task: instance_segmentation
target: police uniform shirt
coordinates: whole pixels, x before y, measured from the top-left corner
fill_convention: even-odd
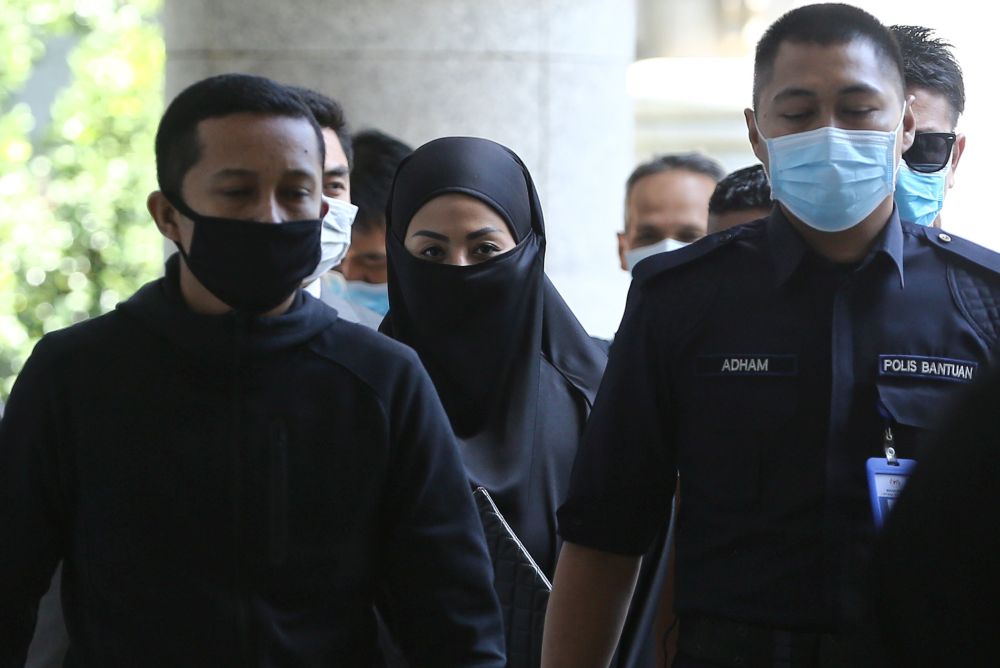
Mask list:
[[[991,360],[1000,325],[1000,256],[964,240],[898,220],[895,212],[868,255],[856,265],[834,265],[810,250],[779,210],[767,218],[708,238],[685,249],[656,256],[639,265],[606,374],[574,468],[569,496],[558,516],[563,539],[608,552],[640,555],[668,516],[677,473],[683,489],[678,518],[676,609],[766,625],[819,630],[846,621],[860,608],[861,581],[868,567],[874,530],[865,474],[865,459],[883,455],[884,428],[893,429],[897,456],[917,458],[938,414]]]

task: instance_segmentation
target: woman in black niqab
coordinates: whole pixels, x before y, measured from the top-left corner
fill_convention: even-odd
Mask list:
[[[548,578],[552,578],[559,544],[556,531],[556,511],[565,496],[581,430],[589,414],[606,362],[605,354],[593,343],[544,273],[545,231],[537,194],[527,169],[512,151],[489,140],[451,136],[424,144],[399,166],[387,210],[387,244],[390,311],[380,330],[414,348],[431,376],[456,433],[470,482],[486,488],[518,537]],[[419,210],[435,198],[462,194],[486,205],[505,222],[516,247],[476,264],[461,266],[432,262],[412,254],[406,247],[408,227]]]

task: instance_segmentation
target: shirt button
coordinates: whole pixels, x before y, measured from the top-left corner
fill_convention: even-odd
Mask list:
[[[949,243],[953,240],[952,239],[949,234],[944,233],[940,233],[938,236],[939,240],[945,243]]]

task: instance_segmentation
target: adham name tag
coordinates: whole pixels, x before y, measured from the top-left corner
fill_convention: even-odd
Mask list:
[[[701,376],[795,376],[798,372],[796,355],[786,355],[764,354],[755,355],[741,354],[720,354],[716,355],[702,355],[697,358],[697,374]]]

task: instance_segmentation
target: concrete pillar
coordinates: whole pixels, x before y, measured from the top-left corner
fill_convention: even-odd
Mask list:
[[[300,0],[290,3],[256,0],[165,0],[168,99],[191,82],[210,75],[230,71],[256,73],[288,83],[310,86],[342,102],[353,128],[378,127],[417,145],[442,135],[483,135],[513,148],[526,162],[540,191],[549,233],[548,273],[588,329],[604,336],[615,331],[628,278],[617,267],[614,232],[621,227],[623,182],[633,164],[633,118],[624,78],[635,49],[635,0],[421,0]]]

